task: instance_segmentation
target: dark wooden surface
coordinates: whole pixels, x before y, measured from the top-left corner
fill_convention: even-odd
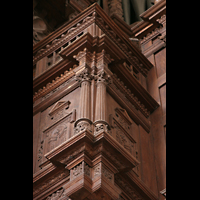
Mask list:
[[[113,21],[96,3],[85,10],[69,23],[63,26],[48,37],[38,43],[34,48],[34,64],[36,76],[33,81],[33,199],[81,199],[85,200],[100,199],[110,200],[125,199],[165,199],[159,192],[166,188],[166,178],[165,174],[166,162],[166,92],[166,88],[165,29],[163,8],[164,4],[160,1],[142,16],[150,19],[156,10],[157,15],[152,18],[156,32],[149,28],[143,34],[144,22],[139,23],[137,28],[126,26],[116,15]],[[44,67],[50,56],[58,55],[60,60],[49,68]],[[129,41],[129,37],[138,37],[141,45],[141,50]],[[151,20],[144,25],[148,27]],[[65,37],[70,39],[63,40]]]

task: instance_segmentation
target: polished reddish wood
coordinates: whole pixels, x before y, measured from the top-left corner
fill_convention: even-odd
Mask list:
[[[165,94],[166,85],[165,64],[165,23],[163,11],[164,3],[160,1],[142,15],[146,22],[139,22],[135,28],[127,25],[114,13],[110,18],[97,3],[85,9],[69,21],[33,46],[33,63],[35,76],[33,82],[33,199],[80,199],[84,200],[101,199],[109,200],[148,199],[163,199],[161,190],[165,189],[165,134],[166,126],[165,117],[166,113]],[[152,32],[150,26],[152,18],[157,30]],[[143,31],[146,25],[145,34]]]

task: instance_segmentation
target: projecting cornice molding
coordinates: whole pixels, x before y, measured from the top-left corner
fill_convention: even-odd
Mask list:
[[[146,35],[148,37],[150,37],[150,35],[154,35],[158,30],[159,29],[165,26],[166,20],[166,0],[162,0],[158,2],[158,3],[151,7],[139,16],[144,20],[131,27],[133,36],[138,38],[139,39],[145,39]],[[149,35],[147,35],[148,33]],[[153,34],[150,34],[151,33]]]
[[[111,66],[110,65],[112,73],[121,74],[122,78],[118,79],[117,75],[111,75],[112,79],[114,83],[120,90],[125,96],[135,107],[138,110],[147,118],[149,117],[150,113],[154,111],[159,105],[143,87],[129,71],[129,70],[119,63]],[[93,37],[90,33],[86,33],[81,36],[78,40],[74,41],[73,45],[68,46],[68,48],[64,48],[60,53],[60,55],[64,60],[68,59],[74,62],[78,56],[86,50],[91,56],[95,56],[95,59],[99,59],[99,56],[104,52],[110,56],[111,61],[116,63],[127,58],[117,45],[105,34],[100,37]],[[85,67],[80,64],[80,66],[75,68],[71,71],[63,75],[61,73],[61,77],[57,77],[53,83],[48,84],[37,92],[34,96],[34,101],[39,98],[47,94],[52,90],[52,86],[54,85],[58,87],[61,84],[67,79],[67,75],[70,78],[75,75],[75,71],[76,71],[81,67]],[[85,61],[85,66],[90,61]],[[92,62],[89,58],[90,56],[87,58]]]
[[[39,42],[33,47],[33,65],[39,60],[46,56],[50,55],[52,52],[57,51],[63,46],[67,46],[75,40],[78,39],[79,35],[83,34],[85,29],[93,23],[99,27],[104,34],[110,38],[123,53],[126,58],[131,63],[132,63],[135,68],[135,70],[141,72],[145,76],[147,76],[148,70],[152,69],[152,65],[142,53],[130,42],[129,38],[115,23],[103,10],[97,3],[95,3],[89,7],[82,12],[77,15],[73,20],[68,22]]]

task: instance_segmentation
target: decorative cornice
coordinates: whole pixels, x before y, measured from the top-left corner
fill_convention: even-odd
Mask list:
[[[166,0],[161,0],[156,4],[151,7],[139,16],[143,19],[143,20],[131,28],[133,35],[139,39],[144,39],[147,40],[147,37],[152,37],[146,34],[152,32],[152,36],[153,35],[158,31],[156,30],[160,29],[165,26],[166,20]],[[145,40],[141,41],[143,42]]]
[[[145,21],[155,20],[157,17],[162,15],[164,10],[166,10],[166,0],[162,0],[156,4],[153,6],[152,6],[147,10],[140,15],[141,18]]]
[[[138,100],[137,95],[136,97],[133,93],[132,94],[130,89],[127,89],[127,86],[123,84],[125,83],[119,79],[115,73],[112,77],[114,84],[119,88],[121,92],[125,94],[125,95],[137,109],[139,109],[144,116],[148,118],[150,114],[150,111],[148,111],[144,104],[143,104]]]
[[[33,55],[36,55],[37,52],[42,49],[49,48],[52,43],[52,41],[55,41],[57,44],[56,39],[62,38],[62,34],[66,34],[70,29],[70,28],[77,27],[77,24],[79,24],[78,26],[81,24],[79,23],[84,21],[82,20],[88,16],[92,15],[92,14],[94,11],[94,3],[93,5],[89,7],[82,12],[76,15],[73,19],[73,20],[68,21],[61,26],[42,40],[35,45],[34,44],[33,51]],[[65,36],[66,37],[68,35],[65,35]],[[92,7],[93,9],[90,8]],[[64,39],[64,36],[63,37]]]
[[[67,69],[62,75],[61,73],[59,78],[59,76],[55,78],[55,79],[50,82],[46,84],[47,85],[42,87],[44,88],[41,88],[36,92],[35,93],[33,96],[33,102],[37,100],[39,98],[46,95],[47,94],[52,90],[56,88],[64,82],[68,80],[73,76],[74,76],[75,73],[73,71],[71,67],[68,71]],[[74,67],[76,66],[75,64]]]
[[[34,187],[33,192],[33,198],[35,198],[35,197],[40,195],[43,192],[49,188],[53,186],[58,182],[59,182],[63,179],[68,177],[69,175],[69,170],[65,169],[61,171],[56,173],[53,175],[44,180],[43,181],[43,182],[39,184],[38,182],[37,186],[35,183],[33,186]]]
[[[94,23],[114,42],[123,53],[132,65],[146,77],[148,70],[153,66],[147,59],[130,41],[128,36],[121,30],[118,27],[113,21],[102,9],[97,3],[95,3],[80,14],[77,15],[74,20],[71,24],[66,24],[65,28],[63,27],[54,32],[54,36],[49,42],[49,38],[45,38],[45,39],[37,43],[34,47],[34,63],[41,58],[50,54],[54,51],[60,48],[71,40],[79,35],[87,27],[91,24]],[[38,49],[37,52],[42,51],[36,56],[36,49]],[[39,43],[41,44],[39,49]],[[37,44],[38,48],[35,47]]]
[[[111,70],[112,72],[115,67],[115,73],[117,74],[112,76],[112,77],[114,81],[119,88],[126,96],[132,103],[136,108],[140,110],[142,114],[146,117],[148,117],[150,113],[154,111],[159,105],[148,92],[140,83],[129,71],[128,69],[121,64],[119,63],[120,64],[116,64],[111,67],[112,68]],[[120,79],[117,77],[120,76]],[[123,83],[120,82],[122,81]],[[128,86],[123,86],[126,85]]]

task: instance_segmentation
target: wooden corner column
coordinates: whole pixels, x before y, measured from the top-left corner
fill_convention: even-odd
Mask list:
[[[96,76],[95,75],[96,85],[96,99],[95,116],[95,120],[94,124],[95,126],[95,130],[94,134],[96,135],[99,129],[103,129],[109,132],[110,128],[108,121],[107,114],[107,106],[106,91],[107,85],[111,83],[111,78],[109,74],[107,73],[108,69],[108,65],[112,60],[109,54],[106,54],[105,50],[104,49],[101,51],[102,52],[98,54],[99,56],[97,60],[97,70],[98,72]]]
[[[76,80],[80,82],[81,89],[79,101],[79,107],[80,105],[79,111],[78,118],[74,124],[75,128],[74,130],[74,134],[76,134],[80,132],[82,130],[86,128],[87,129],[91,132],[92,132],[92,130],[91,123],[92,125],[91,116],[91,91],[91,81],[93,78],[93,77],[90,73],[90,66],[91,62],[90,55],[87,55],[91,52],[88,52],[87,48],[84,48],[84,50],[79,52],[78,54],[74,56],[79,63],[78,69],[79,68],[81,69],[77,72],[76,76]]]

